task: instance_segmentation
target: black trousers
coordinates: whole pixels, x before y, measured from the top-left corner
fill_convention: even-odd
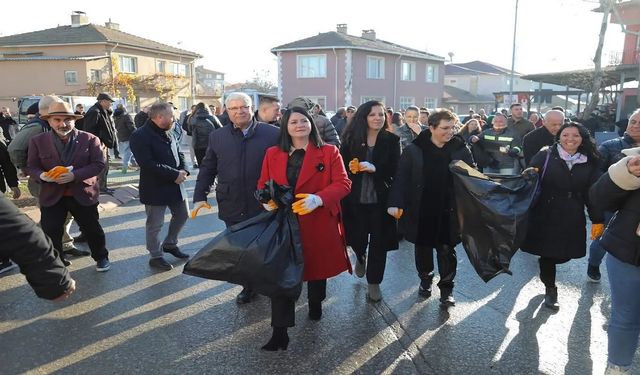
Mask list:
[[[440,280],[437,285],[441,290],[446,289],[452,290],[454,286],[454,280],[457,270],[457,258],[455,248],[451,246],[442,244],[436,246],[436,255],[440,277]],[[421,279],[432,279],[434,274],[433,248],[421,245],[415,245],[415,261],[417,272]]]
[[[366,263],[366,276],[368,284],[379,284],[382,282],[386,265],[387,252],[382,243],[383,232],[385,229],[382,225],[382,215],[386,215],[386,209],[382,208],[379,204],[360,204],[353,210],[354,220],[352,224],[353,232],[349,234],[351,246],[359,259],[367,256]]]
[[[271,326],[279,328],[292,327],[295,325],[295,300],[291,298],[274,297],[276,298],[271,298]],[[307,281],[308,298],[309,302],[314,302],[321,303],[326,297],[326,279]]]
[[[202,165],[202,161],[204,158],[206,154],[206,150],[208,149],[204,148],[206,149],[194,149],[195,156],[197,161],[198,165]]]
[[[557,285],[555,284],[556,278],[556,265],[566,263],[571,259],[562,259],[543,257],[539,257],[540,274],[540,278],[544,285],[549,288],[553,288]]]
[[[68,212],[72,214],[81,230],[86,237],[88,245],[91,251],[92,258],[97,261],[104,258],[108,258],[108,252],[106,248],[106,240],[104,232],[99,222],[98,203],[91,206],[84,206],[80,204],[72,197],[62,197],[57,203],[52,206],[48,207],[41,206],[41,225],[42,229],[51,239],[55,249],[57,250],[61,258],[65,258],[62,249],[63,226]]]

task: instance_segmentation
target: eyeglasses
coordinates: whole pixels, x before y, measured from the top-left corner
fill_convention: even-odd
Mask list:
[[[227,110],[233,112],[237,112],[243,110],[247,110],[251,107],[249,106],[240,106],[236,107],[231,107],[227,108]]]

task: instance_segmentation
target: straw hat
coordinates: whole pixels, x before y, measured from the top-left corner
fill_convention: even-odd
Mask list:
[[[69,104],[65,102],[54,102],[49,106],[47,115],[41,115],[40,118],[46,119],[53,116],[57,116],[72,117],[77,120],[83,118],[83,115],[76,115]]]

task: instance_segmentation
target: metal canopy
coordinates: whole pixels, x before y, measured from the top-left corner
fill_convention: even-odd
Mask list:
[[[577,70],[561,72],[545,73],[524,75],[519,78],[539,82],[554,84],[576,88],[589,92],[592,88],[595,69],[585,69],[583,70]],[[602,87],[607,87],[619,84],[624,77],[624,82],[637,80],[638,68],[637,64],[627,64],[623,65],[609,66],[603,68],[603,83]]]

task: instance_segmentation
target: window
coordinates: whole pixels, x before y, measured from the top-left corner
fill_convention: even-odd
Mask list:
[[[384,58],[377,57],[371,56],[367,56],[367,71],[366,78],[371,79],[384,79]]]
[[[312,102],[317,103],[324,109],[322,110],[326,110],[326,96],[304,96],[307,98],[312,101]]]
[[[189,76],[187,66],[186,64],[174,63],[169,63],[168,66],[168,73],[179,76]]]
[[[184,110],[188,108],[189,108],[188,97],[178,97],[178,106],[180,111]]]
[[[217,74],[216,77],[216,79],[221,80],[223,79],[223,75],[221,74]]]
[[[65,76],[65,84],[68,85],[74,85],[78,84],[77,75],[77,71],[66,71],[64,72]]]
[[[119,59],[120,67],[120,71],[124,73],[136,73],[137,71],[137,58],[128,56],[120,56]]]
[[[400,110],[404,110],[408,107],[412,105],[415,105],[415,98],[413,97],[407,97],[401,96],[400,99]]]
[[[369,101],[373,101],[373,100],[382,102],[383,104],[385,101],[385,97],[383,96],[365,96],[361,97],[361,104],[363,104]]]
[[[102,72],[101,70],[91,69],[90,72],[90,81],[93,82],[101,82],[102,80]]]
[[[166,69],[166,61],[160,60],[156,60],[156,72],[159,73],[165,73]]]
[[[426,69],[426,82],[438,82],[438,66],[436,65],[431,64],[427,64]]]
[[[401,76],[401,80],[406,81],[415,81],[415,76],[416,66],[415,62],[405,61],[403,61],[402,64]]]
[[[206,76],[207,79],[212,79],[213,77],[214,76],[210,73],[207,73]]]
[[[437,108],[437,99],[435,98],[426,97],[425,99],[424,106],[425,107],[429,109],[433,109]]]
[[[322,78],[326,77],[326,55],[297,55],[297,78]]]

